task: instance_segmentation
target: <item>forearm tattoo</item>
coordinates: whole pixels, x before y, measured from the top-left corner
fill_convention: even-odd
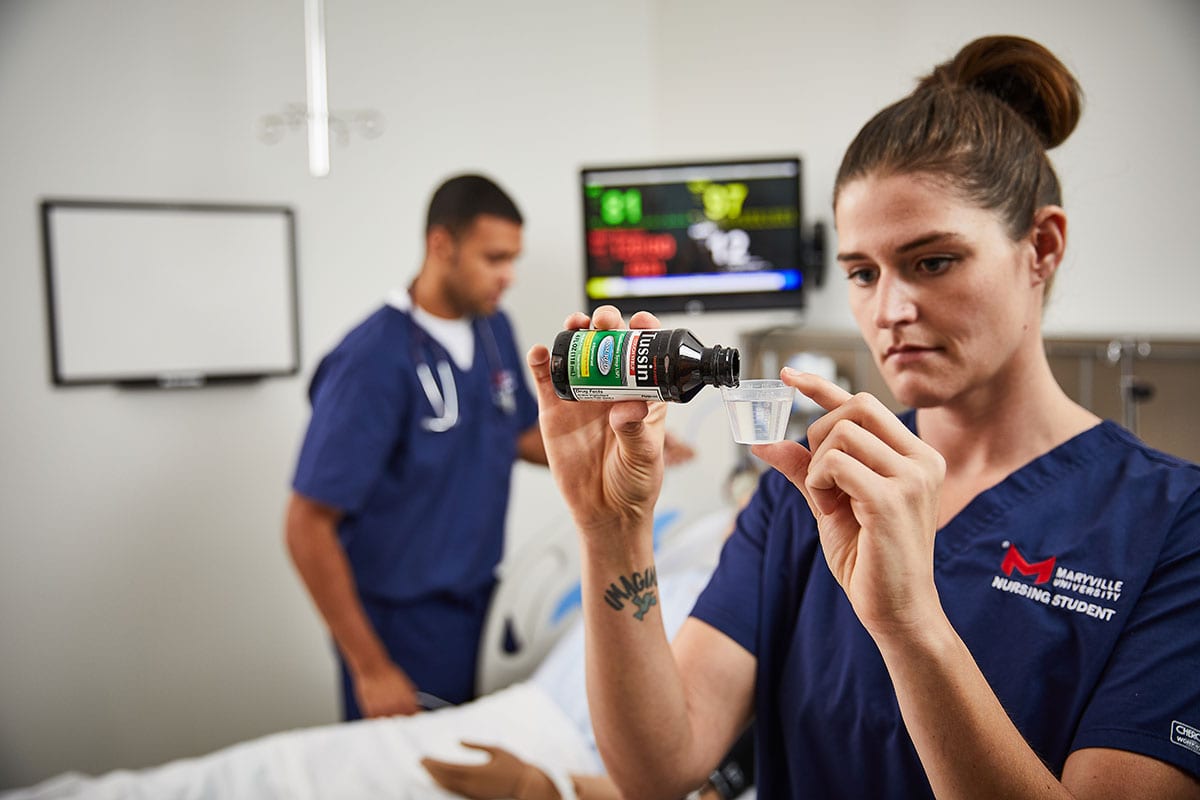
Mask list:
[[[611,583],[604,593],[604,601],[616,611],[622,611],[628,602],[638,609],[633,614],[634,618],[641,621],[652,606],[657,604],[656,592],[657,578],[655,567],[649,567],[642,572],[634,573],[628,576],[620,576],[619,582]]]

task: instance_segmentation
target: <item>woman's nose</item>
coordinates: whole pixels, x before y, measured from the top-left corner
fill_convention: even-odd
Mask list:
[[[913,288],[904,281],[893,276],[881,276],[877,285],[875,316],[876,325],[881,328],[889,328],[902,323],[915,321],[917,314],[917,308],[913,294]]]

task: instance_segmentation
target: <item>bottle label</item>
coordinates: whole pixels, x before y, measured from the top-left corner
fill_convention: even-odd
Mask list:
[[[576,400],[592,400],[613,401],[638,399],[652,401],[663,400],[663,392],[659,386],[658,365],[652,354],[652,346],[660,331],[656,330],[612,330],[608,331],[579,331],[572,336],[567,353],[567,374],[572,393]]]

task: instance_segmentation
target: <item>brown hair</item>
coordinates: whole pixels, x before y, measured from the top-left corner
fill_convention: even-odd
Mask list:
[[[1059,183],[1046,151],[1063,142],[1075,128],[1082,110],[1082,90],[1072,73],[1048,50],[1032,40],[1010,36],[988,36],[966,44],[954,58],[936,67],[909,96],[882,110],[863,127],[846,152],[835,182],[834,202],[845,183],[870,174],[924,173],[951,186],[980,207],[998,212],[1015,240],[1029,231],[1038,207],[1062,204]]]

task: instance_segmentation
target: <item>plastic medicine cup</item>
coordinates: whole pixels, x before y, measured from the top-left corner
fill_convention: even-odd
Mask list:
[[[784,440],[796,390],[779,380],[742,380],[737,387],[722,387],[721,390],[734,440],[743,444],[762,444]]]

